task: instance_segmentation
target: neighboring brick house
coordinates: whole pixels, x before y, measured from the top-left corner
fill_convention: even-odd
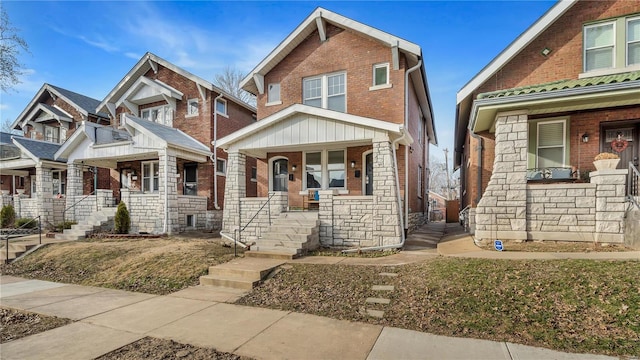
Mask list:
[[[248,156],[257,158],[258,197],[266,197],[268,193],[278,192],[288,210],[307,209],[311,204],[319,207],[321,244],[335,246],[399,246],[406,232],[426,221],[428,199],[426,179],[429,144],[436,144],[432,109],[421,50],[418,45],[318,7],[242,81],[243,89],[257,96],[258,122],[219,140],[219,145],[229,153],[230,160],[226,202],[223,229],[231,233],[253,215],[242,203],[248,194],[234,183],[243,183],[248,174],[234,165],[242,164]],[[250,233],[260,235],[259,227]]]
[[[625,238],[626,197],[625,190],[630,163],[637,166],[640,146],[640,1],[574,1],[559,2],[495,58],[458,92],[455,146],[455,166],[461,169],[461,208],[468,212],[469,226],[478,240],[500,239],[623,242]],[[593,159],[600,152],[617,152],[622,157],[617,170],[595,171]]]
[[[108,114],[109,124],[97,126],[85,122],[56,155],[67,160],[69,170],[82,164],[101,166],[111,169],[111,181],[104,196],[126,203],[132,216],[132,232],[170,233],[190,229],[219,229],[222,216],[226,170],[226,153],[221,150],[214,152],[212,141],[255,122],[255,109],[207,81],[184,70],[151,53],[146,53],[96,108]],[[247,179],[245,184],[248,194],[256,194],[256,179]],[[251,172],[256,160],[248,159],[246,172]],[[81,218],[89,214],[74,214]],[[217,165],[214,169],[214,157]],[[80,195],[74,190],[74,196]]]
[[[2,155],[0,159],[0,186],[3,194],[2,203],[12,203],[19,217],[33,217],[41,215],[44,224],[54,224],[61,221],[65,203],[67,171],[65,161],[55,159],[54,155],[61,145],[76,129],[79,123],[85,121],[93,123],[108,123],[108,114],[97,112],[96,108],[100,101],[50,84],[44,84],[14,122],[11,129],[23,131],[24,136],[2,133]],[[91,193],[94,189],[94,173],[86,171],[84,175],[84,193]],[[101,184],[109,183],[109,173],[107,169],[98,169],[95,179]]]

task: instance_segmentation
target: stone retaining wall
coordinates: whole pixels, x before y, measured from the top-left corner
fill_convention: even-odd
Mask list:
[[[37,199],[33,198],[29,198],[16,196],[14,198],[14,209],[18,218],[32,218],[38,216],[38,206]]]
[[[207,197],[195,196],[178,195],[177,199],[178,201],[178,211],[179,215],[178,219],[179,227],[179,231],[192,230],[205,230],[207,223]],[[195,219],[195,227],[187,227],[187,215],[193,215]]]
[[[417,229],[419,227],[427,223],[428,217],[427,213],[417,212],[411,212],[409,213],[408,224],[408,232],[410,233]]]
[[[205,221],[205,229],[207,230],[218,231],[222,229],[223,210],[207,210],[205,216],[206,216]]]
[[[137,192],[132,192],[126,189],[122,189],[121,194],[121,199],[126,205],[130,215],[131,223],[130,233],[137,233],[142,232],[158,234],[163,232],[163,205],[159,194],[152,194]]]

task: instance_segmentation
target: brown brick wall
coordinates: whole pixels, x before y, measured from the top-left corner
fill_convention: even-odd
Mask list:
[[[265,76],[265,94],[257,96],[259,119],[262,119],[293,104],[302,104],[302,78],[341,71],[346,71],[347,113],[398,123],[403,123],[404,109],[403,87],[404,77],[404,58],[402,58],[399,71],[391,68],[391,48],[352,32],[328,24],[327,29],[327,41],[321,43],[316,30]],[[390,62],[390,81],[392,88],[370,91],[373,81],[373,64]],[[268,83],[280,83],[282,105],[266,107]]]

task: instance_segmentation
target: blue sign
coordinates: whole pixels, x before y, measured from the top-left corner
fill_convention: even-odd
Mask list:
[[[503,251],[503,244],[501,240],[495,240],[494,242],[494,246],[497,251]]]

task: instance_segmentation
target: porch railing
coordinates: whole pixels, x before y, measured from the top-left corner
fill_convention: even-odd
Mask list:
[[[1,230],[0,237],[5,238],[5,253],[6,257],[5,260],[8,265],[9,261],[9,242],[10,238],[16,238],[25,236],[29,235],[33,233],[32,231],[26,231],[27,229],[32,230],[31,224],[35,221],[37,221],[37,229],[39,236],[39,244],[42,245],[42,235],[41,216],[38,216],[31,219],[19,227],[14,229],[5,229]]]
[[[220,231],[220,235],[225,238],[234,242],[234,256],[237,256],[237,246],[238,242],[243,248],[248,248],[249,246],[242,242],[241,237],[242,232],[253,222],[263,209],[267,206],[267,210],[269,225],[271,225],[271,213],[269,204],[271,200],[275,194],[275,192],[269,194],[267,200],[257,211],[246,224],[242,227],[242,220],[241,216],[242,212],[241,205],[241,200],[238,204],[239,208],[239,222],[238,228],[234,230],[234,236],[232,237],[228,234],[221,232]]]
[[[639,204],[640,198],[639,188],[640,178],[640,172],[633,163],[634,162],[629,162],[629,167],[627,183],[627,200],[633,204],[640,210],[640,202]]]

